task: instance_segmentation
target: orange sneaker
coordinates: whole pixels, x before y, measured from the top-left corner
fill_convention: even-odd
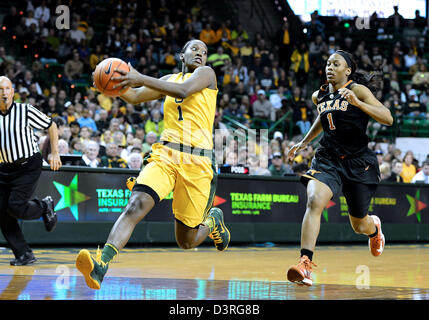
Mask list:
[[[311,271],[312,273],[312,267],[317,265],[312,262],[306,255],[305,255],[300,258],[300,263],[299,261],[298,265],[293,265],[289,267],[287,274],[287,279],[292,282],[296,283],[300,285],[304,285],[311,286],[312,284]]]
[[[378,231],[377,235],[371,238],[369,238],[368,245],[369,243],[369,248],[373,256],[380,256],[382,253],[384,249],[385,243],[385,238],[381,228],[381,223],[380,219],[376,216],[374,215],[369,216],[374,220],[374,222],[377,227]]]

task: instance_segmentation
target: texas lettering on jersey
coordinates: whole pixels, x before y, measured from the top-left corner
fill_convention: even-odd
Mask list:
[[[321,114],[326,111],[333,111],[338,110],[343,111],[347,111],[348,105],[349,104],[348,101],[342,100],[344,101],[341,101],[338,99],[334,100],[328,100],[324,102],[319,103],[317,106],[318,113]]]

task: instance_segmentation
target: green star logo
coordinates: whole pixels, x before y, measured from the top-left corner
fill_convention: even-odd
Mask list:
[[[420,189],[418,189],[416,193],[415,197],[409,196],[411,195],[406,194],[406,196],[410,204],[410,208],[407,214],[407,217],[412,215],[415,214],[417,214],[416,215],[418,222],[421,222],[421,216],[420,212],[425,208],[427,207],[427,204],[426,204],[419,200],[420,198]]]
[[[69,185],[69,187],[55,181],[53,183],[60,194],[61,198],[55,207],[55,212],[66,208],[70,208],[70,210],[77,222],[79,218],[78,208],[78,204],[87,200],[91,198],[90,197],[78,191],[78,174],[76,174]]]

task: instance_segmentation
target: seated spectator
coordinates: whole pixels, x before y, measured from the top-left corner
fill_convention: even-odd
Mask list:
[[[80,131],[80,138],[83,144],[84,142],[84,145],[87,141],[91,140],[92,132],[93,134],[92,129],[89,129],[91,128],[84,126],[86,127],[82,127]]]
[[[278,152],[273,154],[272,163],[269,167],[269,170],[271,174],[271,176],[283,176],[286,174],[292,174],[293,172],[292,167],[288,164],[284,164],[282,156],[282,154]]]
[[[231,62],[231,57],[227,54],[224,51],[223,47],[219,45],[216,52],[209,55],[207,61],[209,63],[210,63],[217,76],[220,77],[223,75],[222,69],[225,65],[226,61]]]
[[[134,152],[132,152],[129,156],[127,164],[129,169],[137,170],[141,170],[143,163],[143,158],[140,153]]]
[[[70,37],[73,42],[78,45],[79,45],[81,41],[86,39],[86,36],[84,32],[77,27],[79,27],[77,22],[75,21],[72,22],[72,27],[70,31]]]
[[[269,100],[267,99],[266,94],[264,90],[261,89],[257,91],[257,100],[253,102],[252,109],[253,107],[253,116],[254,118],[258,118],[266,120],[275,120],[274,116],[275,116],[273,107],[272,106]],[[262,121],[261,126],[265,128],[268,128],[269,126],[267,122],[263,122]]]
[[[80,166],[85,166],[94,168],[101,167],[100,158],[99,160],[98,155],[100,148],[100,147],[98,143],[92,140],[88,140],[84,145],[83,155],[82,158],[79,163]]]
[[[223,116],[226,116],[231,117],[235,120],[239,121],[240,122],[244,122],[243,119],[239,119],[239,118],[243,118],[244,116],[243,112],[239,109],[239,106],[236,98],[231,98],[227,106],[224,110],[223,112]]]
[[[378,164],[380,167],[383,162],[383,151],[381,149],[376,149],[378,150],[375,150],[376,157],[377,157]]]
[[[413,49],[411,48],[410,48],[407,53],[403,58],[404,58],[404,67],[406,71],[409,71],[410,67],[416,64],[417,62],[417,57],[415,54]]]
[[[387,162],[382,162],[384,163],[380,164],[380,178],[383,182],[391,176],[390,164]]]
[[[293,114],[292,113],[293,122],[299,127],[301,135],[305,135],[309,130],[313,121],[314,115],[312,109],[309,108],[306,101],[302,96],[300,87],[297,86],[293,91],[293,96],[290,101],[292,106]]]
[[[429,161],[425,161],[422,165],[422,169],[412,178],[411,183],[420,183],[429,184]]]
[[[253,175],[270,176],[271,174],[270,170],[269,170],[266,168],[260,166],[260,159],[255,155],[250,155],[248,158],[248,162],[247,162],[249,169],[249,175]]]
[[[243,41],[247,41],[249,38],[248,34],[243,28],[241,24],[238,24],[236,28],[235,27],[231,33],[231,40],[240,39]]]
[[[108,130],[110,123],[108,117],[108,111],[102,108],[101,108],[98,113],[98,118],[95,123],[97,128],[97,131],[102,132]]]
[[[157,134],[154,132],[151,131],[147,133],[145,137],[145,141],[143,144],[142,149],[142,153],[145,154],[151,151],[151,146],[155,143],[157,142],[158,138]]]
[[[391,173],[389,177],[385,179],[385,181],[392,182],[403,183],[403,179],[401,176],[401,174],[403,166],[402,162],[395,159],[392,162],[392,164]]]
[[[67,61],[64,65],[64,76],[65,81],[72,82],[75,80],[78,80],[81,76],[83,72],[84,68],[84,64],[80,59],[80,57],[78,52],[75,48],[75,50],[73,50],[73,55],[72,59],[67,60]]]
[[[215,44],[216,42],[216,34],[214,30],[212,29],[211,24],[207,23],[205,26],[205,28],[201,31],[199,35],[199,39],[204,42],[207,46],[211,46]]]
[[[119,149],[118,145],[112,142],[112,143],[107,144],[106,149],[106,155],[101,157],[100,161],[102,167],[111,168],[127,168],[127,163],[124,159],[119,156]]]
[[[70,153],[73,154],[81,155],[83,150],[83,145],[80,139],[78,138],[73,138],[70,143]]]
[[[82,112],[82,115],[77,121],[82,128],[85,127],[86,127],[90,128],[92,132],[96,132],[98,129],[94,120],[91,116],[89,109],[85,108],[84,108]]]
[[[404,111],[407,116],[414,118],[420,118],[424,119],[426,115],[426,107],[420,102],[415,89],[411,89],[409,92],[409,99]]]
[[[157,136],[160,137],[164,129],[164,120],[162,119],[162,115],[159,109],[152,109],[150,113],[150,119],[147,120],[145,124],[145,131],[148,132],[152,132],[156,133]]]
[[[411,153],[407,153],[404,158],[403,161],[403,168],[401,173],[401,177],[402,177],[404,183],[410,183],[412,179],[416,174],[416,168],[413,163],[413,156]]]

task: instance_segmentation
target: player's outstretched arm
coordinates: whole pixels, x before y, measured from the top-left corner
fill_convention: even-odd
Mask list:
[[[393,118],[389,109],[382,104],[372,93],[366,86],[357,84],[352,87],[352,90],[345,88],[339,89],[339,93],[351,104],[355,105],[374,119],[380,123],[389,126],[393,124]]]
[[[166,95],[159,91],[143,86],[135,88],[129,88],[125,93],[118,97],[129,103],[133,104],[137,104],[148,101],[157,100],[162,98]],[[166,82],[169,78],[171,76],[170,74],[162,77],[158,80]]]
[[[130,65],[130,71],[128,72],[121,70],[115,70],[122,75],[111,79],[119,82],[113,88],[124,87],[138,87],[143,86],[157,91],[163,94],[177,98],[185,98],[208,87],[213,87],[216,82],[216,76],[212,68],[206,66],[198,67],[187,80],[182,83],[177,83],[165,81],[141,74]]]

